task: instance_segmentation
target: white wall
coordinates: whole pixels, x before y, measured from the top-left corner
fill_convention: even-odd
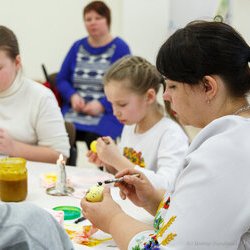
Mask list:
[[[87,34],[83,24],[82,13],[83,7],[91,1],[77,0],[45,0],[41,1],[27,0],[1,0],[0,15],[0,24],[8,27],[12,29],[18,38],[25,74],[33,79],[44,80],[41,65],[43,62],[46,66],[48,71],[51,72],[58,71],[67,52],[74,41],[84,36]],[[114,33],[119,33],[121,23],[119,15],[119,11],[121,3],[120,1],[110,0],[105,2],[111,7],[114,21],[111,28]]]
[[[219,2],[218,0],[201,1],[199,0],[190,0],[186,1],[180,0],[170,0],[170,14],[169,33],[172,34],[176,29],[184,27],[186,24],[194,20],[212,20],[216,13],[218,8]]]
[[[41,64],[45,63],[49,72],[58,71],[63,60],[67,52],[74,41],[86,35],[86,31],[82,19],[82,9],[91,0],[45,0],[41,1],[27,0],[1,0],[0,15],[0,24],[10,27],[16,34],[18,38],[25,72],[27,76],[39,80],[44,80],[43,74],[41,68]],[[134,54],[143,56],[153,63],[155,62],[155,57],[160,46],[166,39],[168,32],[169,22],[172,17],[171,12],[171,2],[177,0],[106,0],[106,2],[112,10],[112,23],[111,30],[114,35],[118,35],[125,39],[129,44]],[[250,7],[250,0],[232,0],[233,13],[232,23],[246,39],[250,45],[250,31],[249,27],[250,19],[249,11]],[[196,0],[183,0],[182,6],[179,9],[181,15],[190,15],[189,12],[192,8],[191,3]],[[211,5],[210,0],[201,0],[204,2],[204,9]],[[197,9],[197,14],[203,12]],[[187,7],[189,3],[190,9]]]
[[[0,17],[0,21],[1,25],[6,25],[14,31],[18,39],[25,72],[29,76],[33,78],[41,78],[42,74],[41,67],[41,63],[45,63],[48,68],[53,71],[57,69],[60,63],[61,58],[65,53],[66,44],[70,45],[75,38],[81,37],[82,29],[81,15],[82,1],[55,0],[51,1],[47,0],[43,1],[24,0],[20,1],[10,0],[1,0]]]
[[[123,0],[123,14],[122,33],[131,46],[133,54],[145,57],[147,59],[152,63],[155,63],[155,58],[158,51],[163,42],[165,41],[168,33],[169,15],[169,11],[170,7],[169,4],[169,0]]]
[[[250,44],[250,1],[248,0],[234,0],[232,5],[232,25],[238,30],[248,43],[250,47]]]

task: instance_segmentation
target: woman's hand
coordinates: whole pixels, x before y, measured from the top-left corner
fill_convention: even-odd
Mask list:
[[[123,214],[124,213],[119,205],[112,199],[109,188],[105,187],[103,193],[103,200],[100,202],[88,202],[84,197],[81,201],[81,204],[83,216],[87,218],[94,226],[100,229],[105,232],[110,233],[110,225],[114,217],[119,214]]]
[[[82,112],[82,110],[83,110],[85,106],[85,102],[84,99],[78,94],[76,93],[72,95],[71,98],[71,105],[74,111],[78,112]]]
[[[114,185],[120,188],[120,195],[122,199],[124,199],[128,198],[136,205],[143,208],[153,215],[155,215],[156,212],[160,202],[163,198],[164,192],[163,190],[156,190],[144,174],[139,171],[132,169],[126,169],[121,171],[116,174],[116,178],[124,177],[124,181],[122,182],[117,183]],[[139,174],[139,177],[135,176],[132,176],[135,174]]]
[[[103,112],[104,114],[104,108],[102,104],[97,100],[93,100],[91,101],[86,103],[86,104],[82,110],[83,113],[93,116],[98,116],[102,114]]]
[[[10,156],[16,156],[15,150],[16,151],[15,147],[16,141],[13,139],[11,137],[7,132],[6,130],[2,129],[0,129],[0,153]]]

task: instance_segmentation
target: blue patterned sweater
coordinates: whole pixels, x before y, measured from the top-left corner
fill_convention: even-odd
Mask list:
[[[109,135],[114,139],[119,136],[120,136],[123,126],[116,118],[113,114],[112,106],[107,100],[104,93],[102,78],[104,74],[108,69],[110,65],[122,57],[130,54],[130,50],[127,44],[119,37],[114,38],[110,43],[104,46],[96,48],[92,47],[88,42],[87,36],[82,39],[75,42],[69,51],[63,63],[60,71],[57,76],[57,87],[63,98],[62,112],[66,120],[74,123],[77,130],[92,132],[105,136]],[[74,112],[71,108],[70,101],[71,96],[77,92],[87,101],[98,99],[106,111],[101,116],[95,117]]]

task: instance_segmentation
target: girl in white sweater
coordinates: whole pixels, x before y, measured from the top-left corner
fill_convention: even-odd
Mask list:
[[[129,56],[121,59],[111,67],[104,77],[104,88],[107,98],[112,104],[114,114],[121,123],[125,124],[118,148],[114,142],[110,137],[106,137],[98,139],[97,144],[97,154],[90,152],[89,157],[90,161],[104,165],[110,171],[114,173],[120,170],[127,168],[136,169],[145,174],[156,187],[163,188],[169,191],[173,190],[174,184],[177,177],[182,168],[182,161],[188,146],[188,138],[180,125],[174,120],[164,114],[163,107],[157,102],[157,94],[161,85],[165,88],[165,82],[163,78],[153,65],[143,58],[136,56]],[[110,142],[105,144],[104,140]]]

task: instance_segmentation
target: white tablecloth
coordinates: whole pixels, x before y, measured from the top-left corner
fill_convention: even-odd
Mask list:
[[[112,178],[112,175],[101,171],[96,168],[86,168],[70,167],[66,167],[67,176],[70,180],[74,186],[74,188],[80,192],[76,192],[77,196],[51,196],[46,193],[46,189],[41,185],[41,179],[43,174],[51,172],[57,172],[58,170],[56,165],[44,163],[31,162],[27,162],[28,174],[28,194],[26,202],[31,202],[39,206],[47,209],[51,209],[57,206],[67,205],[80,207],[80,202],[81,192],[82,191],[97,183],[97,181],[102,181],[108,178]],[[117,188],[112,187],[111,190],[112,197],[120,204],[125,212],[137,219],[143,221],[147,223],[152,223],[153,217],[144,210],[135,206],[131,202],[127,200],[123,201],[119,196]],[[79,250],[84,249],[88,249],[92,250],[97,249],[103,250],[108,249],[119,249],[110,245],[111,246],[106,248],[102,245],[98,245],[94,247],[89,248],[89,247],[77,244],[74,243],[75,249]],[[84,223],[89,223],[85,221]]]

